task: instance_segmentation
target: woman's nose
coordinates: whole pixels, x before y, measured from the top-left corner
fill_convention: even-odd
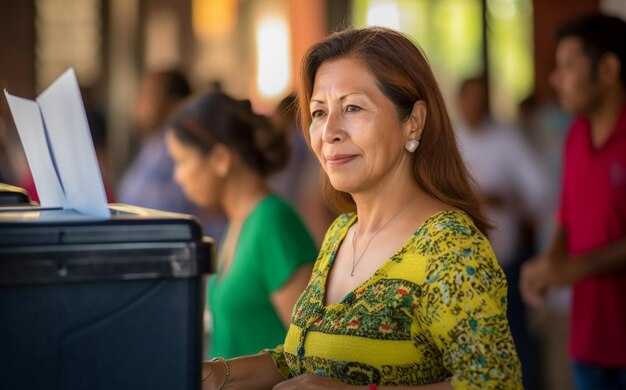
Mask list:
[[[325,143],[333,143],[341,141],[344,137],[345,131],[341,114],[335,111],[329,113],[326,119],[322,136]]]

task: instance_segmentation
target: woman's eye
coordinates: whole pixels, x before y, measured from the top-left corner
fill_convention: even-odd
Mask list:
[[[316,110],[311,113],[311,117],[314,118],[322,116],[324,114],[322,110]]]
[[[362,109],[358,106],[354,105],[347,105],[345,111],[348,112],[356,112],[361,110]]]

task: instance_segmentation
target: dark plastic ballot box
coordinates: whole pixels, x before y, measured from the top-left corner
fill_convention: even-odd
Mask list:
[[[26,205],[31,204],[31,199],[27,191],[22,188],[7,184],[3,183],[0,183],[0,206],[17,205]]]
[[[112,216],[110,220],[93,220],[71,210],[43,209],[32,207],[12,208],[0,207],[0,388],[9,390],[26,389],[117,389],[199,389],[202,354],[202,322],[204,302],[204,275],[208,273],[214,250],[211,239],[202,237],[201,227],[193,217],[122,205],[110,205]]]

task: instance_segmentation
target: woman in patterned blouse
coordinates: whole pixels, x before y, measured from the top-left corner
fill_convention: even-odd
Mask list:
[[[299,101],[306,138],[324,168],[323,182],[328,202],[342,213],[328,230],[308,285],[293,310],[291,324],[284,344],[253,356],[203,363],[203,385],[205,389],[382,389],[388,387],[410,389],[521,389],[521,369],[506,319],[506,281],[485,235],[490,226],[483,215],[458,151],[444,101],[425,57],[409,39],[395,31],[377,27],[340,32],[313,46],[304,57]]]

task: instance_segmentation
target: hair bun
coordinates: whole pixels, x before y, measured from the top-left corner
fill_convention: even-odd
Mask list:
[[[266,117],[260,115],[254,114],[255,118],[253,129],[253,133],[255,149],[258,151],[263,173],[266,175],[276,172],[286,166],[290,156],[287,134],[275,128]]]
[[[252,147],[255,156],[250,156],[246,153],[242,151],[242,157],[252,166],[265,176],[284,168],[287,164],[290,156],[287,135],[275,128],[270,122],[268,118],[253,111],[251,101],[247,99],[235,101],[238,117],[242,124],[242,128],[249,128],[248,137],[251,137]]]
[[[195,99],[182,106],[175,114],[170,124],[179,139],[197,148],[203,153],[208,153],[216,143],[223,144],[237,153],[245,164],[263,176],[270,174],[285,166],[289,158],[289,146],[286,135],[282,132],[275,130],[267,117],[254,113],[250,100],[237,100],[221,92],[210,92]]]

